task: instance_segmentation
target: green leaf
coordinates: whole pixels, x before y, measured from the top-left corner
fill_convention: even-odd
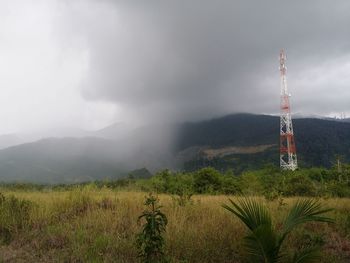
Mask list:
[[[252,262],[277,262],[278,258],[278,251],[276,248],[276,241],[277,239],[275,231],[272,229],[271,225],[261,225],[244,238],[244,246],[247,253]]]
[[[250,198],[241,198],[235,203],[232,199],[228,199],[233,207],[223,204],[222,207],[231,212],[239,218],[240,218],[243,223],[252,231],[258,227],[262,225],[271,225],[272,223],[270,214],[266,207],[255,200]]]
[[[299,200],[291,209],[288,215],[283,224],[282,233],[280,243],[284,240],[287,234],[289,233],[297,226],[304,223],[313,221],[320,222],[328,222],[330,223],[335,222],[331,218],[327,217],[321,215],[333,210],[331,209],[323,209],[319,201],[311,199],[305,199],[303,200]]]
[[[334,222],[331,218],[323,216],[324,213],[331,211],[331,209],[324,209],[318,201],[309,199],[298,201],[291,209],[283,225],[282,230],[280,235],[278,235],[272,224],[271,216],[265,206],[250,198],[242,198],[235,202],[229,198],[230,205],[223,204],[223,207],[239,218],[247,227],[251,231],[244,239],[244,245],[247,255],[251,260],[251,262],[262,262],[266,263],[289,262],[288,254],[281,251],[282,244],[287,235],[297,226],[304,223],[312,221],[321,222]],[[297,263],[305,263],[318,262],[319,258],[318,248],[306,249],[294,255],[292,262]]]
[[[319,249],[320,248],[309,248],[299,252],[294,255],[292,263],[315,263],[320,262],[321,256]]]

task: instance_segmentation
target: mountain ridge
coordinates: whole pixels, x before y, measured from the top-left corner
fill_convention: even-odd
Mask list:
[[[249,169],[256,169],[266,164],[271,163],[277,166],[279,161],[279,116],[248,114],[232,114],[221,117],[203,121],[182,123],[175,125],[142,127],[129,133],[121,140],[112,138],[113,132],[109,134],[110,139],[92,136],[77,138],[72,137],[58,138],[48,138],[33,142],[19,145],[0,150],[0,181],[16,181],[48,183],[66,183],[107,179],[116,179],[127,175],[128,171],[139,169],[144,167],[154,172],[160,169],[168,168],[178,170],[192,170],[207,166],[212,166],[221,170],[230,169],[240,172]],[[321,119],[306,118],[293,120],[299,165],[303,167],[318,166],[329,167],[335,163],[335,159],[340,156],[345,161],[350,161],[350,123]]]

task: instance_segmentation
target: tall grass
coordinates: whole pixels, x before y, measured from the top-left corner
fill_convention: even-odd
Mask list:
[[[2,243],[8,244],[12,239],[14,234],[18,234],[21,230],[25,229],[30,222],[30,212],[35,208],[32,202],[25,200],[19,199],[11,195],[7,197],[0,193],[0,239]]]
[[[21,200],[29,200],[33,205],[33,209],[28,209],[28,217],[24,222],[25,227],[20,227],[13,233],[9,244],[4,243],[0,249],[0,256],[4,262],[138,262],[135,240],[137,233],[141,231],[141,226],[137,223],[137,219],[144,209],[143,204],[146,193],[114,191],[106,189],[99,190],[89,187],[84,187],[68,191],[30,192],[10,191],[4,192],[5,199],[12,195]],[[168,219],[167,231],[164,236],[165,240],[165,252],[172,262],[240,262],[242,255],[242,238],[246,233],[245,227],[238,220],[222,209],[221,204],[227,202],[228,196],[218,196],[196,195],[192,197],[192,202],[181,206],[170,195],[159,195],[160,203]],[[350,262],[350,199],[327,199],[320,202],[335,209],[328,215],[335,219],[335,224],[330,225],[326,224],[310,223],[298,228],[285,242],[286,249],[295,250],[306,242],[312,243],[323,242],[323,256],[320,262]],[[291,206],[298,198],[287,198],[282,201],[267,201],[263,198],[257,198],[267,206],[278,226],[286,215]],[[237,198],[230,196],[233,200]]]

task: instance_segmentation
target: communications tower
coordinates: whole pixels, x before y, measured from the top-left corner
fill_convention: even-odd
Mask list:
[[[293,130],[291,114],[289,99],[290,95],[287,88],[286,71],[285,60],[286,62],[286,56],[284,50],[281,50],[279,60],[280,60],[281,94],[280,131],[280,165],[281,169],[286,170],[296,170],[298,166],[297,163],[297,157],[295,144]]]

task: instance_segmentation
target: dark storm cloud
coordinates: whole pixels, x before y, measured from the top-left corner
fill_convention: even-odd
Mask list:
[[[350,111],[349,103],[350,95],[350,80],[347,72],[350,68],[350,1],[337,1],[193,1],[95,1],[67,2],[58,6],[63,14],[57,18],[62,42],[70,46],[78,40],[88,50],[89,66],[81,88],[84,98],[91,100],[99,100],[113,102],[120,106],[126,116],[130,118],[149,119],[151,118],[185,120],[199,119],[237,111],[274,113],[278,112],[279,100],[279,88],[278,53],[281,47],[287,50],[289,91],[294,95],[292,101],[295,111],[303,113],[328,114],[339,111]]]

